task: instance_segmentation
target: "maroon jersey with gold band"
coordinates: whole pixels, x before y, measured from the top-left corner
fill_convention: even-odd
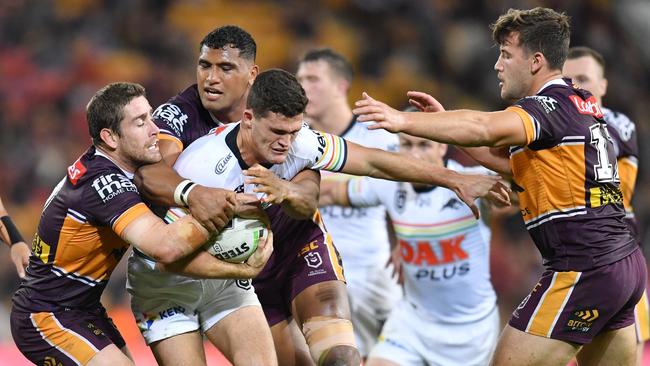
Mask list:
[[[638,227],[635,218],[631,200],[633,195],[638,171],[638,147],[636,129],[635,123],[630,120],[626,115],[606,108],[602,108],[604,118],[607,123],[609,132],[612,138],[617,159],[621,190],[623,194],[623,198],[626,211],[626,221],[635,237],[639,239]]]
[[[55,311],[70,308],[95,308],[112,272],[129,245],[118,236],[130,222],[149,210],[142,201],[136,187],[131,181],[132,175],[126,173],[104,155],[91,148],[68,168],[66,177],[57,185],[46,203],[40,219],[37,233],[32,244],[32,253],[26,276],[13,298],[15,309],[28,312]]]
[[[625,214],[614,149],[600,108],[594,97],[586,91],[573,88],[564,80],[559,79],[548,82],[536,95],[524,98],[508,109],[517,113],[523,120],[527,138],[526,146],[510,148],[511,166],[515,182],[519,187],[520,209],[527,228],[549,268],[558,271],[584,271],[614,262],[627,256],[636,249],[636,244],[624,220]]]
[[[219,126],[220,122],[213,118],[209,112],[203,106],[198,93],[197,85],[194,84],[172,98],[166,103],[159,106],[154,112],[152,116],[155,124],[159,127],[160,131],[159,138],[172,141],[178,145],[181,151],[198,138],[204,136],[212,129]]]

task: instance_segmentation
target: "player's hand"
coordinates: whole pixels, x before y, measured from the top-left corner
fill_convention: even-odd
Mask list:
[[[289,188],[287,182],[268,169],[258,164],[256,164],[248,169],[243,171],[243,173],[247,178],[245,181],[246,184],[255,184],[254,192],[266,194],[260,200],[265,203],[279,204],[283,202],[289,194]]]
[[[381,128],[394,133],[402,131],[406,122],[404,114],[409,112],[401,112],[394,109],[384,103],[374,99],[364,92],[362,95],[362,99],[355,102],[355,108],[352,112],[359,117],[357,117],[357,122],[374,122],[374,124],[369,125],[368,129],[372,130]]]
[[[482,197],[487,199],[498,207],[501,207],[510,205],[510,198],[509,194],[510,190],[501,180],[502,178],[498,176],[467,174],[463,174],[461,179],[457,180],[457,186],[453,189],[457,195],[472,211],[477,219],[479,218],[479,209],[475,202],[476,199]]]
[[[1,197],[0,200],[0,217],[7,216],[8,214],[8,213],[3,203]]]
[[[266,238],[263,242],[259,243],[257,250],[248,258],[245,264],[249,266],[252,271],[250,278],[254,278],[259,274],[266,264],[270,257],[273,251],[273,232],[268,228],[268,233]]]
[[[16,269],[18,275],[21,279],[25,277],[25,270],[29,262],[29,257],[31,253],[31,249],[26,243],[21,241],[16,243],[12,245],[10,249],[11,255],[11,259]]]
[[[233,216],[236,204],[235,192],[227,190],[215,188],[210,188],[198,185],[189,193],[188,200],[188,206],[193,217],[197,220],[210,232],[216,232],[220,231],[226,226]]]
[[[261,202],[256,195],[252,194],[241,193],[237,193],[236,198],[237,204],[235,208],[235,216],[246,218],[251,218],[261,220],[266,226],[270,226],[270,220],[268,216],[261,206]]]
[[[407,94],[409,103],[420,111],[423,112],[441,112],[446,110],[433,96],[422,92],[414,91],[408,91]]]
[[[389,267],[392,263],[392,271],[391,278],[396,278],[398,284],[403,285],[404,281],[402,266],[402,259],[399,245],[396,245],[391,251],[390,255],[386,263],[385,267]]]

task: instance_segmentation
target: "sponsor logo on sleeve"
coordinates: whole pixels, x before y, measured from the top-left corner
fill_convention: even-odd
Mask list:
[[[81,162],[81,158],[79,158],[74,164],[68,167],[67,172],[69,179],[73,185],[76,185],[79,179],[86,173],[87,169]]]
[[[529,98],[536,100],[544,109],[547,114],[554,111],[556,108],[558,102],[554,98],[546,96],[530,96]]]
[[[188,119],[188,115],[184,113],[177,105],[167,103],[158,107],[153,114],[153,118],[163,120],[177,135],[181,135],[183,131],[184,127],[187,123]]]
[[[603,118],[603,113],[594,96],[587,99],[586,101],[576,95],[570,95],[569,98],[573,103],[576,108],[580,114],[592,115],[598,118]]]
[[[92,186],[96,191],[104,203],[105,203],[119,195],[128,192],[133,192],[138,193],[136,186],[126,177],[117,173],[113,173],[109,174],[103,175],[93,180]]]

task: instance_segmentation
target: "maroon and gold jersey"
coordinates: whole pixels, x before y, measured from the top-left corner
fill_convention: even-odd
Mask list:
[[[196,84],[190,86],[180,93],[173,97],[166,103],[159,106],[154,112],[152,116],[155,123],[160,129],[159,139],[170,140],[179,146],[181,151],[191,144],[195,140],[205,135],[212,129],[219,126],[221,123],[212,117],[208,110],[203,107]]]
[[[142,201],[136,187],[131,180],[132,176],[122,170],[107,157],[92,147],[68,168],[66,177],[56,187],[45,205],[32,246],[32,253],[26,276],[13,298],[15,307],[19,310],[30,312],[61,310],[67,308],[79,309],[95,307],[99,304],[101,294],[107,283],[110,275],[129,245],[118,236],[129,223],[149,209]]]
[[[638,170],[638,147],[636,129],[635,123],[629,119],[626,115],[606,108],[602,108],[604,118],[607,123],[609,132],[612,138],[617,159],[620,182],[626,213],[626,219],[634,236],[638,239],[638,229],[634,214],[633,207],[631,202],[634,191]]]
[[[549,268],[558,271],[584,271],[622,259],[636,249],[636,244],[624,220],[623,196],[619,187],[619,175],[614,148],[599,106],[594,97],[586,91],[573,88],[566,81],[558,79],[546,84],[537,95],[523,98],[507,109],[517,113],[523,120],[527,137],[526,146],[510,148],[511,165],[515,182],[519,188],[520,208],[526,226]]]

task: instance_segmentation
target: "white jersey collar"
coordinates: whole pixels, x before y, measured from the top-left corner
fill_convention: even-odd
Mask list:
[[[97,148],[95,148],[95,155],[97,156],[101,156],[107,159],[113,163],[115,165],[131,180],[133,179],[135,173],[127,171],[123,169],[111,158],[106,154],[101,151]]]
[[[548,87],[552,85],[560,85],[567,86],[567,83],[561,78],[555,78],[557,79],[553,79],[545,83],[536,93],[537,94],[538,94],[543,90]]]

